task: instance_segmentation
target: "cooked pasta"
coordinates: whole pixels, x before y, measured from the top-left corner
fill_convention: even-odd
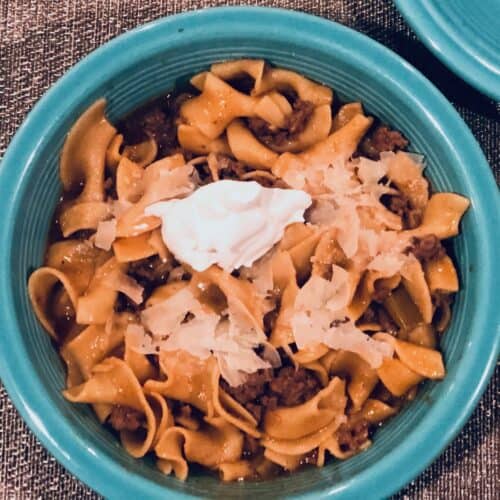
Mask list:
[[[159,470],[185,481],[193,462],[218,473],[222,481],[263,479],[310,464],[321,467],[331,459],[347,459],[372,445],[373,430],[413,398],[422,380],[441,380],[446,373],[438,342],[451,318],[450,304],[459,287],[459,274],[441,241],[459,234],[459,223],[470,202],[456,193],[429,193],[429,183],[423,175],[424,157],[404,151],[408,143],[403,136],[367,115],[358,101],[338,106],[332,90],[290,70],[271,67],[262,60],[244,59],[217,63],[191,79],[191,88],[146,106],[113,126],[105,117],[105,100],[96,101],[73,125],[61,153],[60,176],[64,192],[56,213],[44,264],[29,277],[28,291],[36,316],[55,342],[67,367],[66,398],[73,403],[91,404],[99,420],[119,436],[125,450],[134,457],[155,456]],[[178,206],[229,180],[270,197],[270,215],[254,243],[260,251],[249,264],[229,267],[220,260],[205,266],[185,258],[159,210]],[[265,249],[260,247],[279,214],[277,194],[307,202]],[[186,232],[193,237],[223,212],[225,199],[213,198],[207,213],[198,212]],[[257,224],[256,219],[240,219],[236,211],[229,214],[236,225],[215,227],[209,241],[226,240],[238,226]],[[236,210],[243,202],[236,194],[231,202]]]

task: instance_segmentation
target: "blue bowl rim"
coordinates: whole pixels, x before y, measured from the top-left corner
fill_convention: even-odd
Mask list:
[[[485,297],[495,297],[495,284],[500,278],[500,271],[492,264],[500,259],[500,253],[491,235],[499,234],[500,224],[495,215],[500,212],[500,204],[491,170],[473,136],[454,108],[434,86],[414,68],[393,52],[364,35],[342,25],[304,13],[260,7],[223,7],[185,13],[160,19],[139,27],[108,42],[87,56],[64,75],[38,102],[15,135],[3,159],[0,170],[0,210],[4,215],[4,229],[0,234],[0,290],[4,296],[0,304],[0,318],[5,326],[0,337],[0,376],[14,404],[30,428],[56,459],[81,480],[106,497],[113,498],[125,488],[124,479],[128,477],[126,488],[129,495],[161,498],[168,492],[177,498],[192,498],[185,493],[173,492],[130,471],[125,471],[106,455],[99,455],[73,431],[72,427],[52,409],[44,397],[45,387],[33,374],[21,342],[11,342],[17,332],[9,270],[6,266],[11,256],[15,214],[21,210],[19,192],[28,168],[18,171],[18,165],[28,165],[34,161],[43,142],[43,130],[50,130],[56,125],[47,123],[47,116],[57,117],[67,104],[65,97],[81,89],[80,79],[87,74],[107,75],[103,67],[113,56],[116,62],[127,57],[127,50],[153,38],[159,31],[183,29],[188,23],[227,24],[229,20],[236,22],[244,16],[245,23],[300,23],[302,35],[307,36],[316,43],[332,43],[319,35],[327,33],[331,40],[338,38],[348,39],[350,46],[359,49],[356,54],[376,72],[390,71],[389,77],[395,77],[400,92],[441,127],[455,160],[463,166],[474,165],[474,175],[466,178],[480,225],[478,232],[485,246],[481,270],[481,291]],[[500,315],[493,303],[485,301],[482,314],[475,328],[475,342],[463,357],[455,385],[459,387],[446,399],[434,403],[418,427],[419,433],[412,432],[394,451],[361,473],[328,488],[306,492],[301,498],[339,495],[352,498],[363,497],[386,497],[400,489],[414,478],[439,455],[464,425],[485,389],[494,369],[500,348]]]
[[[422,0],[393,0],[399,11],[418,36],[421,41],[449,68],[472,86],[496,101],[500,101],[500,74],[496,74],[490,66],[495,65],[496,61],[488,61],[488,56],[477,47],[467,41],[467,37],[462,26],[461,36],[459,39],[451,35],[445,24],[441,24],[426,8]],[[469,32],[469,37],[474,37],[474,33]]]

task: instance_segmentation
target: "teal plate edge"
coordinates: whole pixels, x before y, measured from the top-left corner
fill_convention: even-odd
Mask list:
[[[393,0],[397,8],[422,42],[451,70],[472,86],[496,101],[500,103],[500,66],[493,70],[483,56],[478,51],[469,45],[466,52],[463,48],[467,43],[463,38],[460,45],[446,30],[446,26],[441,25],[428,11],[421,0]],[[473,2],[470,7],[473,8]]]
[[[229,7],[190,12],[152,22],[120,36],[96,50],[64,75],[39,101],[20,128],[8,149],[0,167],[0,210],[4,218],[4,226],[0,234],[0,262],[9,262],[14,234],[13,215],[19,208],[18,186],[24,172],[18,167],[33,162],[43,140],[43,130],[49,127],[46,117],[62,112],[69,96],[85,92],[85,75],[96,74],[98,79],[107,77],[104,67],[115,59],[127,58],[139,44],[153,43],[165,28],[171,32],[184,31],[184,36],[189,36],[190,26],[199,27],[206,23],[221,29],[230,29],[231,22],[245,17],[245,24],[255,26],[256,32],[262,31],[262,23],[295,24],[315,44],[332,49],[336,43],[342,42],[377,73],[382,68],[389,68],[400,92],[446,132],[460,171],[465,173],[473,164],[474,176],[469,178],[470,191],[475,200],[481,200],[475,208],[480,226],[478,232],[484,244],[482,259],[483,273],[491,278],[483,281],[482,293],[487,297],[482,308],[476,341],[461,362],[462,373],[457,376],[456,385],[463,384],[463,390],[456,390],[447,401],[437,401],[421,424],[419,437],[413,433],[390,454],[354,478],[333,485],[327,490],[313,490],[299,497],[309,499],[338,495],[344,498],[375,498],[386,497],[397,491],[414,478],[437,457],[462,428],[476,405],[493,372],[500,348],[499,324],[500,314],[493,300],[500,274],[497,264],[500,259],[498,240],[500,203],[491,170],[470,131],[450,104],[429,81],[397,55],[365,36],[338,24],[306,14],[278,9],[251,7]],[[0,316],[3,321],[4,334],[0,338],[0,376],[13,402],[28,425],[48,450],[73,474],[107,498],[118,498],[124,482],[123,472],[109,457],[98,455],[73,433],[70,425],[54,415],[49,404],[43,397],[44,388],[38,380],[20,371],[18,364],[26,355],[20,343],[10,342],[5,332],[15,330],[16,320],[13,308],[9,306],[13,299],[9,284],[9,272],[0,274],[0,289],[5,295],[0,304]],[[183,493],[170,491],[127,470],[133,480],[126,485],[129,497],[166,498],[190,498]],[[497,235],[495,245],[491,234]],[[439,422],[450,424],[443,428]]]

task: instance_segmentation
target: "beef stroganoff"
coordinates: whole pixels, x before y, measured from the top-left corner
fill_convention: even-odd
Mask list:
[[[153,453],[160,471],[186,480],[191,462],[218,472],[223,481],[265,478],[309,464],[322,467],[330,457],[346,459],[370,446],[374,430],[414,397],[420,383],[427,379],[438,380],[446,376],[438,341],[450,322],[452,295],[459,290],[457,272],[441,241],[456,236],[469,200],[455,193],[432,193],[423,174],[423,156],[406,152],[406,138],[365,114],[361,103],[338,104],[331,89],[289,70],[271,67],[261,60],[236,60],[217,64],[192,78],[190,92],[170,94],[138,110],[114,127],[105,117],[105,100],[96,101],[74,124],[63,147],[59,168],[63,191],[55,216],[44,265],[31,274],[27,288],[37,317],[57,345],[67,368],[67,400],[92,405],[99,421],[118,432],[125,451],[137,458]]]

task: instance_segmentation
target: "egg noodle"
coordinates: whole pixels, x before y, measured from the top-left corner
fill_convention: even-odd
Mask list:
[[[124,449],[135,458],[154,454],[159,470],[185,481],[192,462],[218,472],[223,481],[265,478],[309,464],[322,467],[330,455],[343,460],[371,446],[372,431],[414,397],[419,384],[426,379],[439,380],[446,375],[438,340],[449,323],[451,296],[459,290],[457,271],[440,242],[456,235],[469,200],[453,193],[430,193],[421,156],[402,151],[402,143],[373,152],[375,124],[359,103],[336,105],[332,90],[289,70],[271,67],[261,60],[236,60],[217,64],[192,78],[193,94],[179,97],[174,108],[169,149],[160,134],[148,132],[152,117],[137,124],[146,130],[140,141],[131,141],[107,120],[102,98],[85,111],[72,128],[61,153],[60,175],[64,193],[54,218],[58,235],[50,241],[43,265],[29,276],[28,291],[36,316],[58,346],[68,372],[64,395],[70,402],[91,404],[99,421],[118,432]],[[160,201],[187,198],[200,187],[224,179],[259,183],[265,187],[306,191],[312,200],[303,221],[287,225],[282,239],[250,266],[227,271],[214,264],[198,272],[167,249],[161,231],[162,220],[147,208]]]

